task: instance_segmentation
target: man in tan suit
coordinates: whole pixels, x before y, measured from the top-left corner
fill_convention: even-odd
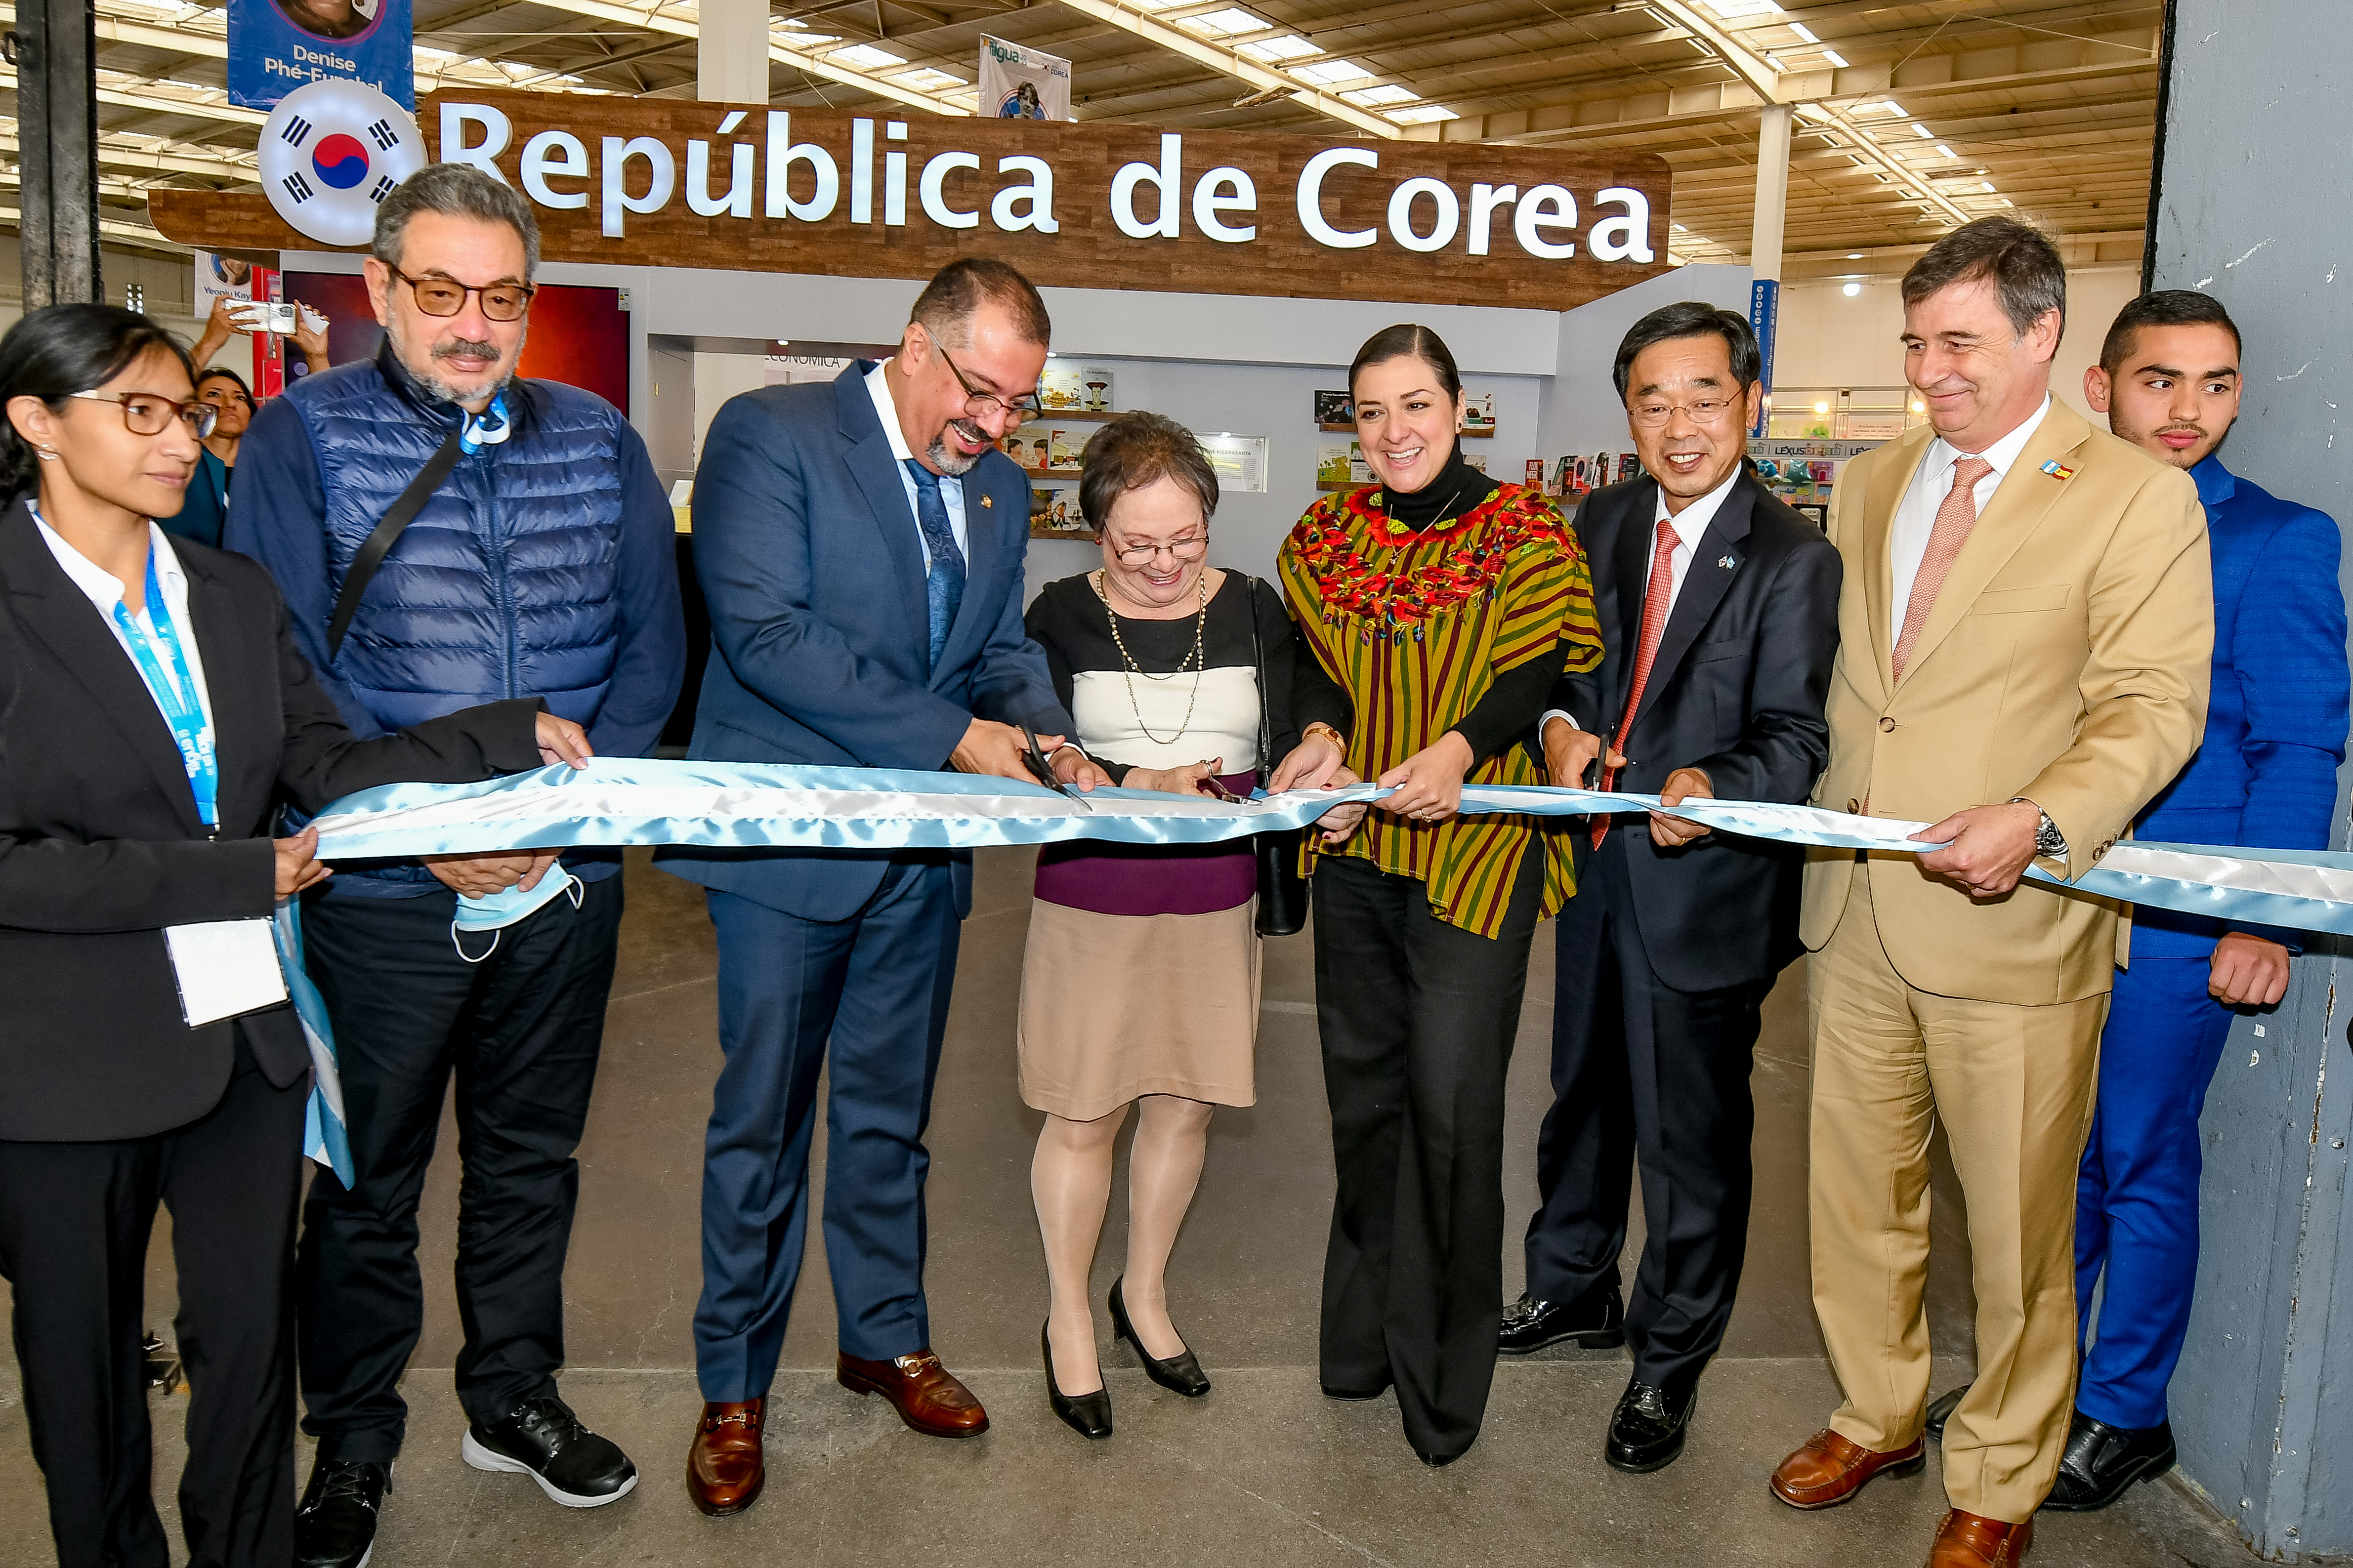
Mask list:
[[[1950,1510],[1931,1547],[1930,1568],[2014,1563],[2025,1553],[2067,1433],[2077,1354],[2073,1251],[2075,1189],[2123,912],[2115,903],[2019,881],[2031,863],[2071,880],[2099,859],[2197,747],[2206,706],[2213,621],[2202,512],[2187,476],[2090,425],[2047,395],[2065,309],[2063,266],[2047,237],[2003,216],[1973,221],[1933,246],[1904,279],[1905,375],[1927,406],[1930,426],[1852,461],[1836,488],[1827,530],[1845,562],[1839,652],[1830,695],[1831,756],[1816,805],[1933,825],[1915,837],[1946,847],[1915,856],[1815,851],[1808,868],[1802,919],[1813,1026],[1810,1211],[1814,1299],[1845,1404],[1772,1478],[1776,1496],[1806,1510],[1842,1503],[1876,1473],[1918,1469],[1931,1360],[1923,1294],[1929,1248],[1929,1134],[1941,1119],[1968,1203],[1977,1302],[1977,1381],[1949,1421],[1943,1445]]]

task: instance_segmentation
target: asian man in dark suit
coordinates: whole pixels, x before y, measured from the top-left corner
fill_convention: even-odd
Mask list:
[[[1039,732],[1060,781],[1090,788],[1109,779],[1063,740],[1074,728],[1021,621],[1030,487],[997,444],[1035,408],[1050,326],[1038,292],[1010,266],[970,258],[943,268],[918,298],[897,354],[881,364],[859,361],[832,384],[765,388],[728,402],[710,426],[693,494],[696,569],[709,606],[714,640],[690,752],[701,760],[974,772],[1028,781],[1021,722]],[[751,1507],[765,1479],[760,1436],[804,1249],[818,1073],[829,1071],[828,1154],[823,1225],[839,1320],[839,1382],[890,1399],[911,1429],[956,1438],[986,1431],[986,1412],[934,1353],[922,1279],[927,1118],[972,874],[968,852],[667,849],[657,860],[705,889],[719,943],[722,1068],[707,1138],[703,1198],[704,1285],[693,1324],[705,1410],[688,1458],[688,1489],[699,1510],[716,1517]]]
[[[1723,1340],[1743,1261],[1751,1186],[1751,1066],[1763,998],[1796,954],[1801,852],[1655,813],[1596,818],[1578,837],[1578,892],[1558,917],[1552,1107],[1538,1142],[1540,1205],[1526,1235],[1526,1294],[1503,1315],[1501,1349],[1518,1354],[1568,1339],[1591,1347],[1632,1342],[1634,1370],[1604,1447],[1610,1466],[1638,1474],[1664,1467],[1681,1453],[1700,1373]],[[1597,763],[1602,787],[1658,794],[1668,806],[1693,797],[1804,802],[1828,757],[1823,706],[1836,644],[1841,560],[1818,529],[1772,497],[1746,468],[1746,436],[1762,394],[1758,347],[1743,317],[1688,301],[1652,311],[1628,332],[1613,366],[1645,476],[1594,491],[1578,511],[1607,653],[1596,671],[1564,679],[1542,723],[1541,747],[1556,784],[1586,784]],[[1648,1233],[1630,1308],[1621,1306],[1619,1269],[1638,1153]]]

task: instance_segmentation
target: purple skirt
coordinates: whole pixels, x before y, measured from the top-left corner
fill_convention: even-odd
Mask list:
[[[1251,838],[1206,845],[1153,846],[1071,841],[1042,846],[1037,867],[1035,895],[1041,901],[1092,912],[1129,916],[1212,913],[1247,903],[1257,892],[1257,863]],[[1253,773],[1223,774],[1219,781],[1235,794],[1247,795],[1256,783]]]

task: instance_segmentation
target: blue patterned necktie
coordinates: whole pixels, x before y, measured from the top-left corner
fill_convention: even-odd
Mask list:
[[[902,460],[916,487],[917,520],[931,557],[926,587],[929,625],[929,665],[934,669],[942,656],[961,601],[966,579],[966,563],[951,529],[938,477],[914,458]]]

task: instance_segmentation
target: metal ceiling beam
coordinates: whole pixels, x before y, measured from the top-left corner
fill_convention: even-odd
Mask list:
[[[100,165],[155,174],[172,173],[205,178],[249,183],[258,182],[258,171],[250,165],[241,165],[227,160],[136,149],[108,142],[102,132],[95,154]],[[10,128],[0,132],[0,153],[14,154],[20,152],[20,143],[12,121],[5,122]]]
[[[111,15],[101,6],[95,19],[95,37],[100,44],[114,43],[155,48],[182,55],[225,58],[227,52],[226,37],[162,26]],[[0,5],[0,20],[13,25],[17,18],[14,5]]]
[[[941,97],[829,61],[823,57],[784,47],[775,41],[773,33],[768,49],[771,59],[810,75],[906,104],[910,107],[953,117],[967,116],[971,111]],[[531,0],[548,8],[691,39],[698,38],[695,22],[603,0]],[[912,60],[906,67],[892,68],[919,68]]]
[[[1281,89],[1283,97],[1334,120],[1385,139],[1402,139],[1404,128],[1384,117],[1361,110],[1334,96],[1312,89],[1282,73],[1195,36],[1152,16],[1130,10],[1116,0],[1060,0],[1060,4],[1263,91]]]
[[[246,109],[220,101],[188,100],[100,85],[95,93],[98,103],[136,110],[146,113],[174,115],[258,127],[267,117],[262,111]],[[14,89],[18,86],[18,75],[13,68],[0,67],[0,90]]]
[[[101,237],[120,240],[177,255],[190,254],[190,247],[171,241],[151,227],[124,222],[101,219],[96,226]],[[0,207],[0,223],[22,225],[21,214],[16,207]]]

